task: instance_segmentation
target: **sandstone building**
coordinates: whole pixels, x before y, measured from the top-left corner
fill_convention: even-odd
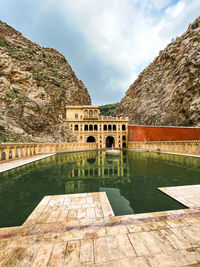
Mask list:
[[[100,116],[99,106],[86,105],[84,106],[66,106],[66,122],[70,127],[73,132],[77,135],[78,141],[80,143],[91,142],[95,142],[98,144],[98,148],[102,148],[111,147],[119,148],[126,147],[127,145],[128,131],[128,127],[129,121],[128,117],[122,118],[124,117],[108,117]]]

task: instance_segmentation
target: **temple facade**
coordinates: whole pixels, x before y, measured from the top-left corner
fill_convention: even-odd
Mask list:
[[[89,106],[66,106],[66,122],[74,133],[77,135],[78,141],[79,143],[92,142],[98,144],[98,148],[103,148],[110,147],[119,148],[126,147],[127,145],[129,118],[127,117],[110,117],[100,116],[99,106],[87,105]]]

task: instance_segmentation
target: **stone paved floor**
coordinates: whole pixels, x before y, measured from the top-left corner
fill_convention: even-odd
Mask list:
[[[182,186],[172,187],[158,188],[162,191],[183,204],[188,207],[200,207],[200,185],[194,185],[192,186]]]
[[[101,267],[114,266],[134,266],[138,267],[153,266],[200,266],[200,209],[198,205],[192,208],[181,210],[150,213],[133,215],[119,216],[115,216],[104,192],[96,193],[50,196],[43,197],[43,199],[27,219],[22,226],[17,227],[3,228],[0,229],[0,266],[68,266],[96,266]],[[194,190],[196,197],[200,196],[200,187],[188,187],[190,194]],[[178,191],[183,189],[177,187]],[[187,193],[185,197],[187,200]]]
[[[46,155],[41,155],[31,156],[27,158],[23,158],[15,160],[9,161],[4,163],[0,163],[0,173],[6,171],[7,171],[14,168],[19,167],[32,162],[48,157],[53,155],[55,154],[44,154]]]

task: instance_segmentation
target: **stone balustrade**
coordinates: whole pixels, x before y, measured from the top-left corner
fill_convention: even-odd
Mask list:
[[[186,153],[193,154],[200,154],[200,140],[187,140],[189,141],[183,140],[185,141],[149,141],[143,142],[137,141],[139,142],[133,142],[135,141],[128,142],[128,149],[141,150],[154,151],[159,152],[157,151],[164,152],[168,152],[184,154]]]
[[[89,150],[97,149],[97,144],[95,143],[45,143],[47,144],[41,143],[6,143],[4,144],[0,144],[0,162],[3,162],[11,160],[16,159],[33,156],[36,155],[64,152],[76,151]]]

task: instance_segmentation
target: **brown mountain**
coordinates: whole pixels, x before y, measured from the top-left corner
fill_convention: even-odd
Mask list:
[[[116,115],[130,116],[131,123],[142,125],[159,125],[200,126],[200,18],[199,16],[192,25],[190,25],[185,33],[167,46],[139,76],[126,92],[126,96],[122,99],[116,110]]]
[[[77,77],[64,56],[54,49],[48,48],[44,48],[35,43],[28,40],[22,34],[6,24],[0,21],[0,142],[5,141],[41,141],[45,142],[56,141],[73,141],[74,137],[70,132],[64,122],[65,118],[65,105],[91,105],[91,100],[87,90],[83,83]]]

